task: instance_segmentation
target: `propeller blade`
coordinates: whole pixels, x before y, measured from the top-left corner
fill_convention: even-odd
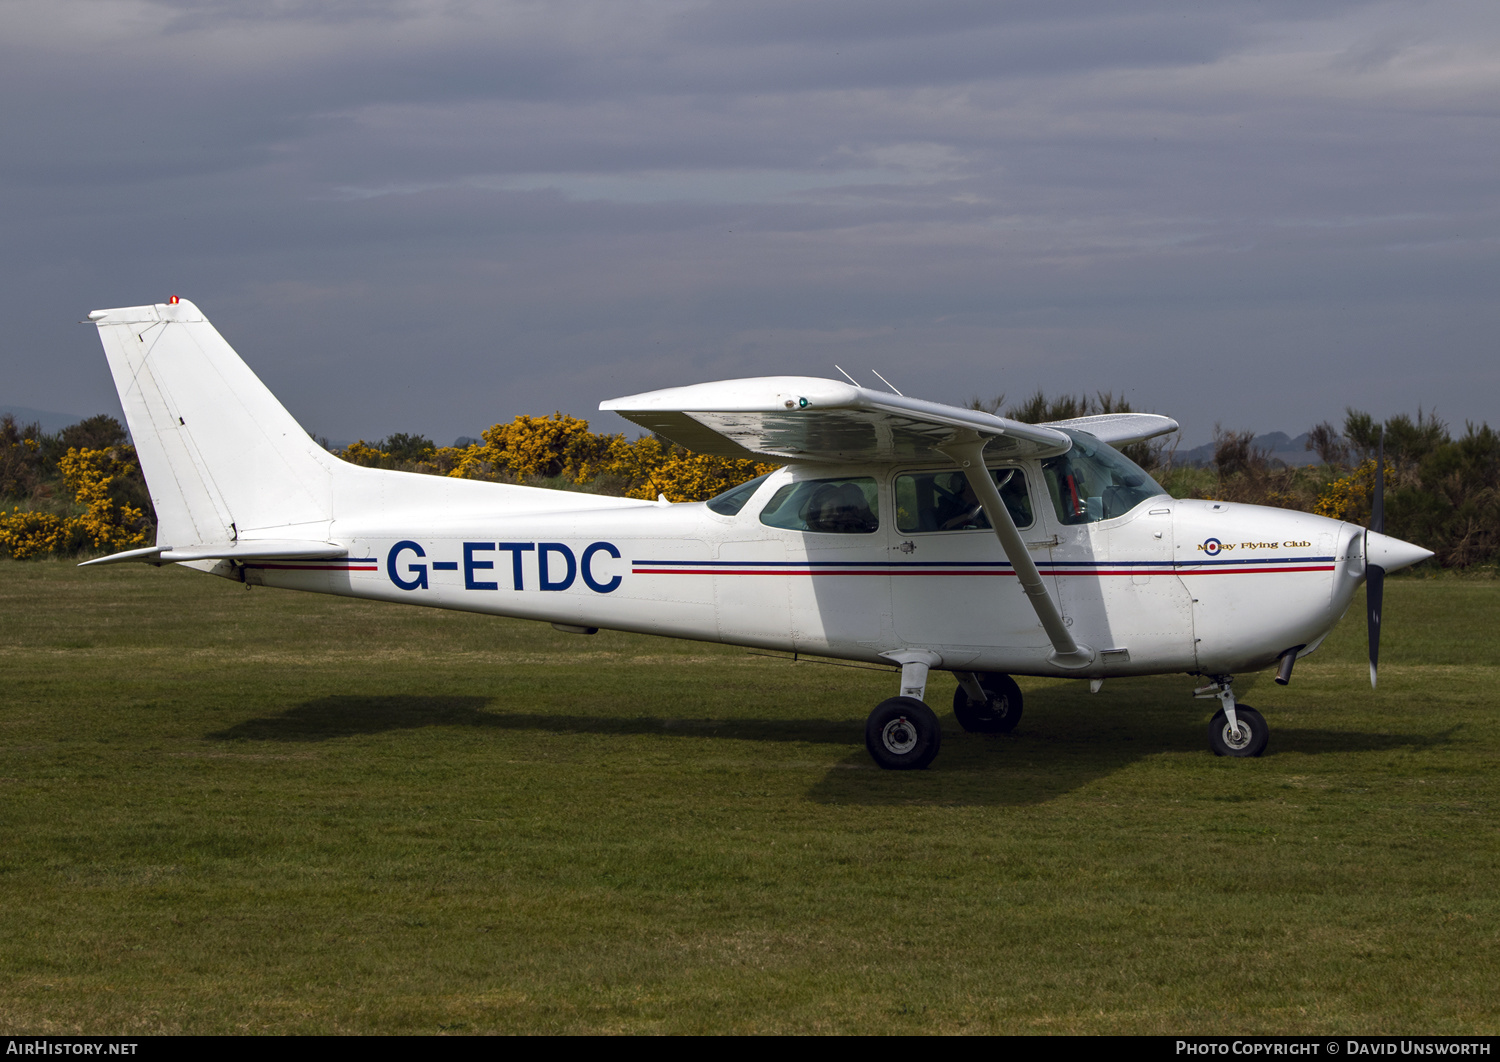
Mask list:
[[[1385,569],[1381,566],[1369,562],[1370,549],[1368,533],[1366,539],[1366,568],[1367,624],[1371,689],[1376,688]],[[1378,438],[1374,488],[1369,532],[1384,534],[1383,428]]]
[[[1381,614],[1383,599],[1383,586],[1385,571],[1383,567],[1371,564],[1366,567],[1367,614],[1370,678],[1372,688],[1376,687],[1380,637]]]

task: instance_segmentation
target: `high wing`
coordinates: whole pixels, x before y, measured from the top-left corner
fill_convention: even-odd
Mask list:
[[[1123,445],[1142,441],[1178,430],[1179,424],[1174,419],[1156,414],[1138,413],[1110,413],[1050,422],[1045,422],[1044,426],[1082,430],[1111,445]]]
[[[979,411],[911,398],[826,379],[802,377],[762,377],[706,383],[649,392],[605,401],[599,406],[699,453],[738,458],[771,458],[781,462],[852,462],[947,459],[944,448],[961,441],[984,440],[986,457],[1045,457],[1067,452],[1072,440],[1054,427],[1026,424]]]

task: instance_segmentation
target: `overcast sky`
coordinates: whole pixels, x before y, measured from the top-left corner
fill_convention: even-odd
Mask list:
[[[957,404],[975,395],[1111,390],[1182,421],[1188,446],[1224,427],[1298,432],[1353,405],[1383,416],[1424,406],[1450,421],[1500,420],[1500,5],[1491,0],[1382,3],[925,0],[734,0],[482,2],[423,0],[0,0],[0,252],[4,265],[0,403],[86,414],[118,408],[95,330],[77,323],[90,309],[192,298],[308,429],[340,439],[419,431],[443,443],[519,413],[573,412],[610,431],[626,425],[595,411],[600,399],[689,382],[781,372],[835,377],[835,361],[873,385],[872,366],[908,394]]]

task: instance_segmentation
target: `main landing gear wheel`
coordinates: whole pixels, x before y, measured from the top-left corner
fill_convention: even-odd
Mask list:
[[[954,693],[953,710],[957,721],[966,731],[981,733],[1009,733],[1017,726],[1022,713],[1022,695],[1018,685],[1010,676],[996,673],[980,673],[976,678],[987,694],[987,704],[973,701],[961,683]]]
[[[1226,714],[1221,708],[1210,720],[1208,732],[1210,746],[1215,756],[1248,757],[1259,757],[1267,747],[1269,733],[1267,724],[1262,715],[1251,707],[1241,704],[1236,706],[1238,730],[1231,728]]]
[[[869,716],[865,730],[866,747],[877,765],[887,770],[917,770],[926,768],[938,754],[941,738],[940,726],[936,714],[922,701],[909,697],[894,697],[880,703]]]

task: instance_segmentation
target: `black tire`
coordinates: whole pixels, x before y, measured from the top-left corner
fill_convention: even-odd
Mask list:
[[[1015,729],[1021,717],[1023,700],[1020,688],[1010,676],[997,673],[981,673],[976,677],[988,696],[987,704],[973,702],[961,683],[955,692],[953,706],[956,719],[965,731],[981,733],[1008,733]]]
[[[936,714],[922,701],[908,697],[895,697],[882,702],[870,713],[865,729],[866,747],[877,765],[888,770],[924,770],[938,754],[941,741],[940,727]]]
[[[1268,725],[1260,713],[1247,705],[1238,705],[1236,711],[1239,727],[1239,734],[1231,733],[1226,713],[1221,708],[1210,721],[1208,731],[1210,748],[1216,756],[1227,756],[1241,758],[1261,756],[1267,747],[1269,735]]]

